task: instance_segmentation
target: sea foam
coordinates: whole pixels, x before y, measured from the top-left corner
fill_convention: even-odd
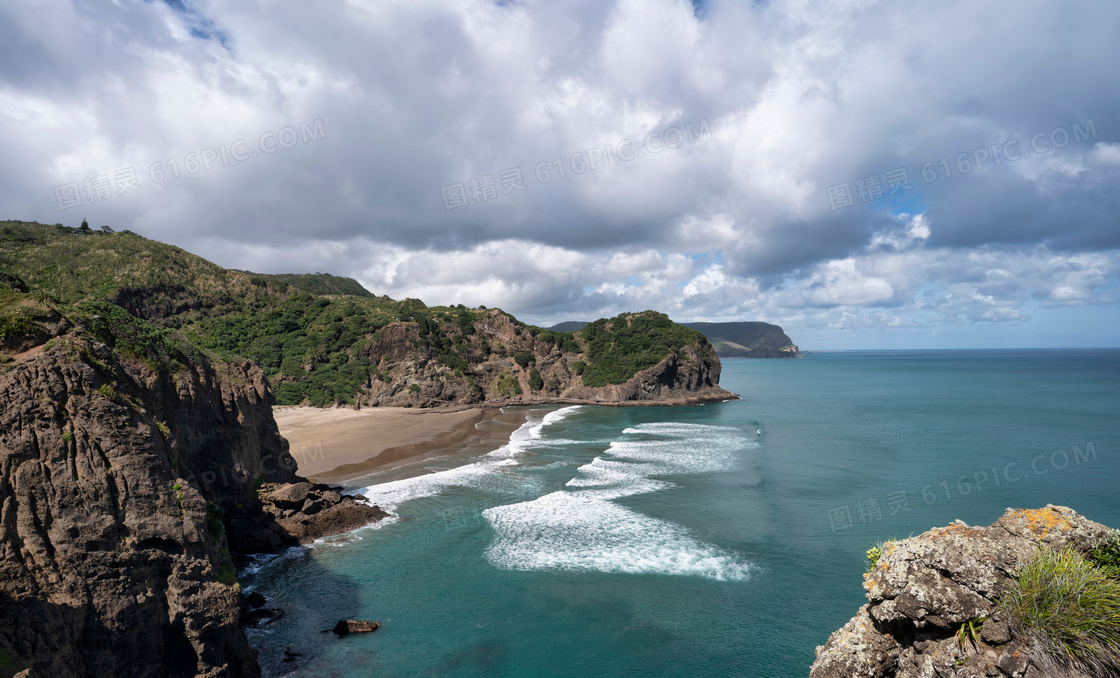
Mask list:
[[[690,575],[722,580],[748,579],[754,566],[743,559],[693,538],[683,528],[613,503],[590,492],[552,492],[533,501],[487,509],[483,514],[495,530],[495,537],[487,551],[487,558],[496,567],[511,570],[597,571],[611,573]]]
[[[696,539],[683,528],[614,503],[610,500],[674,487],[669,477],[731,469],[737,450],[756,446],[736,428],[671,422],[641,425],[625,429],[621,440],[612,441],[605,452],[580,468],[563,491],[550,493],[535,500],[491,508],[482,513],[496,532],[486,556],[495,567],[513,570],[558,570],[698,576],[722,580],[744,580],[755,567],[743,558]]]
[[[480,461],[453,468],[404,479],[371,485],[356,491],[366,497],[369,503],[377,505],[392,513],[403,503],[410,500],[438,495],[450,487],[470,487],[504,493],[511,491],[510,485],[522,485],[532,480],[511,477],[506,468],[520,464],[515,458],[541,442],[542,432],[546,426],[562,421],[578,410],[581,406],[569,406],[541,415],[537,412],[530,411],[525,422],[512,433],[508,443],[491,452]]]

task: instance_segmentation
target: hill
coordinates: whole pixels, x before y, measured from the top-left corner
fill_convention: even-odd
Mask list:
[[[723,357],[779,358],[799,356],[798,348],[779,326],[763,322],[754,322],[696,323],[685,323],[685,325],[704,334],[715,347],[718,354]]]
[[[242,272],[250,276],[251,283],[254,279],[261,279],[278,283],[285,283],[307,293],[320,296],[335,295],[365,297],[375,297],[372,293],[367,290],[357,281],[351,278],[335,276],[327,273],[301,274],[263,274],[244,271]]]
[[[710,341],[719,357],[782,358],[800,356],[798,348],[779,326],[761,322],[737,322],[717,323],[699,322],[697,323],[683,323],[683,326],[700,331]],[[589,323],[581,321],[566,321],[552,326],[550,330],[558,332],[574,332],[582,329]]]
[[[721,400],[734,396],[718,387],[720,365],[714,349],[704,337],[653,311],[623,314],[576,333],[553,331],[527,325],[499,309],[426,306],[422,301],[374,296],[351,279],[325,275],[266,275],[226,269],[179,248],[125,232],[118,233],[23,222],[0,222],[0,271],[19,277],[36,296],[64,310],[93,302],[112,304],[158,328],[176,331],[187,341],[224,359],[247,358],[261,367],[280,404],[349,404],[430,407],[454,404],[521,402],[683,403]],[[21,323],[27,314],[14,312],[0,322]],[[34,336],[34,327],[13,327],[9,331]]]
[[[576,332],[582,329],[589,323],[585,321],[565,321],[552,326],[549,329],[556,332]]]

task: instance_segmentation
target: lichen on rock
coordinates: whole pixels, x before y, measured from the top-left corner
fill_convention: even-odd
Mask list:
[[[961,678],[977,676],[1007,676],[1015,678],[1076,678],[1087,675],[1071,665],[1056,669],[1039,661],[1038,649],[1025,634],[1016,634],[1015,625],[999,604],[999,597],[1013,577],[1042,548],[1088,553],[1109,534],[1109,529],[1065,507],[1049,505],[1037,510],[1008,509],[1000,519],[988,527],[971,527],[960,521],[907,539],[886,544],[874,568],[863,577],[868,603],[842,628],[831,635],[824,646],[818,647],[810,678]]]

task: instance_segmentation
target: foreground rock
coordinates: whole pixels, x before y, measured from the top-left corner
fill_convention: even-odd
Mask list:
[[[102,326],[102,317],[76,319],[76,331],[59,321],[52,330],[65,333],[0,367],[0,660],[0,676],[30,669],[33,676],[257,676],[261,673],[240,624],[244,607],[235,575],[234,554],[279,548],[378,519],[384,513],[302,480],[271,415],[272,395],[260,371],[249,363],[213,363],[189,346],[152,338],[143,325]],[[303,502],[275,516],[256,496],[260,484],[274,497],[305,495]]]
[[[1014,636],[1008,619],[1004,619],[994,599],[1020,565],[1033,555],[1041,543],[1058,550],[1069,546],[1084,554],[1109,532],[1107,527],[1089,520],[1066,507],[1049,506],[1040,510],[1008,510],[997,522],[987,527],[970,527],[959,521],[945,528],[936,528],[919,536],[887,544],[874,570],[864,575],[867,603],[845,626],[831,635],[824,647],[818,647],[810,678],[936,678],[995,676],[1022,678],[1058,678],[1082,674],[1057,674],[1034,665],[1025,641]],[[968,637],[962,644],[957,635],[962,626],[985,617],[978,640]]]

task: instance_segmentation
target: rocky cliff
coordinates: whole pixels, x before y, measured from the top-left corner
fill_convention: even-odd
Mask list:
[[[445,404],[478,404],[590,403],[640,405],[676,405],[720,401],[737,396],[717,386],[722,368],[712,345],[699,336],[620,382],[587,386],[582,373],[594,361],[582,334],[567,344],[556,341],[552,335],[537,334],[499,310],[482,311],[470,334],[461,334],[452,322],[444,322],[435,331],[456,338],[469,369],[454,369],[440,360],[439,345],[423,342],[416,324],[396,322],[382,329],[366,355],[380,375],[369,379],[358,401],[373,406],[435,407]],[[648,312],[615,318],[610,321],[620,325],[657,314]]]
[[[14,282],[3,290],[6,311],[20,310],[26,323],[0,347],[0,677],[30,668],[33,676],[258,676],[260,671],[239,624],[244,605],[235,576],[234,554],[275,548],[376,520],[381,511],[320,488],[304,486],[271,415],[272,396],[260,370],[250,363],[212,360],[178,336],[124,315],[64,314],[26,296]],[[277,510],[272,496],[293,486],[300,504]]]
[[[863,583],[868,601],[845,626],[831,635],[824,646],[818,647],[810,678],[976,678],[982,676],[1024,678],[1077,678],[1120,675],[1117,617],[1120,612],[1120,598],[1116,597],[1115,569],[1103,575],[1082,560],[1108,544],[1116,550],[1115,533],[1065,507],[1050,506],[1036,510],[1008,510],[996,523],[986,527],[970,527],[959,521],[945,528],[937,528],[915,537],[885,544]],[[1112,594],[1112,616],[1100,618],[1106,641],[1103,660],[1078,661],[1076,639],[1057,652],[1047,635],[1055,632],[1037,619],[1022,619],[1006,602],[1018,579],[1040,553],[1063,555],[1084,580],[1102,582]],[[1062,590],[1075,577],[1055,569],[1051,584],[1032,592],[1048,599],[1027,600],[1029,612],[1051,609],[1057,619],[1073,617],[1084,592],[1073,590],[1065,601]]]

